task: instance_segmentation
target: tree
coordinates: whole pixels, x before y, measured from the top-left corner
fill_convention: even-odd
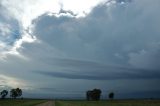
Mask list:
[[[86,92],[86,97],[88,101],[91,100],[91,96],[92,90],[91,92],[90,90]]]
[[[94,89],[92,92],[92,100],[100,100],[101,92],[101,90],[99,89]]]
[[[0,92],[1,98],[4,99],[6,99],[4,98],[8,95],[8,91],[6,90],[2,90],[4,91]]]
[[[99,89],[94,89],[90,91],[87,91],[86,94],[87,100],[100,100],[101,92],[101,90]]]
[[[110,92],[108,96],[110,98],[108,99],[113,99],[114,97],[114,93],[112,92]]]
[[[18,96],[18,97],[22,96],[22,90],[18,88],[16,89]]]
[[[11,97],[14,98],[20,97],[22,94],[22,90],[19,88],[15,88],[17,89],[11,89],[10,94]]]

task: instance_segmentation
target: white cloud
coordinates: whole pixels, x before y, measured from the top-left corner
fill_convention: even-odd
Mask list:
[[[22,33],[20,33],[21,38],[17,40],[15,40],[15,44],[13,46],[9,51],[12,51],[12,53],[16,53],[18,48],[20,48],[21,44],[22,44],[25,42],[31,43],[31,42],[35,41],[35,37],[34,35],[30,35],[30,33],[28,33],[28,30],[30,30],[31,26],[33,20],[36,19],[43,14],[48,13],[59,13],[60,9],[61,10],[63,4],[63,9],[66,10],[72,11],[73,13],[80,14],[87,13],[95,6],[99,3],[103,1],[101,0],[92,0],[85,2],[87,1],[80,1],[76,2],[71,0],[70,1],[48,0],[26,0],[22,0],[24,1],[18,0],[1,0],[0,3],[2,7],[1,8],[2,10],[0,11],[2,14],[6,19],[12,19],[10,18],[16,19],[19,24],[19,29],[16,30],[18,30]],[[13,32],[11,34],[15,32],[10,29],[6,30],[8,29],[0,28],[4,31],[0,31],[3,36],[4,34],[9,36],[9,32]],[[14,50],[16,52],[13,52],[13,48]],[[10,28],[14,28],[13,26]],[[84,6],[81,6],[82,4]],[[80,4],[81,2],[81,5]],[[6,13],[8,14],[5,14]]]
[[[20,21],[23,27],[26,28],[31,24],[32,20],[43,14],[47,12],[51,12],[55,13],[59,12],[60,6],[59,8],[58,0],[46,0],[48,1],[40,0],[34,0],[36,1],[30,0],[22,0],[24,1],[18,0],[11,0],[5,1],[7,0],[2,0],[2,5],[5,6],[10,13],[12,15],[16,18],[17,18],[18,21]]]
[[[26,83],[22,80],[8,76],[0,74],[0,89],[7,87],[11,88],[15,88],[20,87],[25,89]]]
[[[101,3],[105,1],[108,1],[106,0],[86,0],[88,1],[84,0],[75,0],[77,1],[73,0],[60,0],[60,2],[62,5],[64,10],[69,10],[76,14],[78,14],[89,13],[92,9],[94,7],[101,2]]]
[[[62,7],[61,7],[63,4],[63,9],[65,10],[69,10],[78,14],[80,13],[89,11],[95,6],[105,0],[87,0],[89,1],[81,0],[76,1],[74,0],[60,0],[62,1],[56,0],[33,0],[22,0],[24,1],[18,0],[2,0],[1,2],[2,6],[3,6],[7,9],[10,14],[19,20],[24,28],[26,28],[30,25],[31,25],[32,20],[38,18],[36,17],[40,16],[45,13],[58,13]]]
[[[7,24],[6,25],[2,23],[0,23],[0,35],[1,35],[7,38],[7,36],[11,33],[10,26],[11,25]]]

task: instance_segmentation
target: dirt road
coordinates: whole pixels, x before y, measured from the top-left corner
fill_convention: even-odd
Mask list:
[[[55,106],[54,101],[50,101],[46,102],[35,106]]]

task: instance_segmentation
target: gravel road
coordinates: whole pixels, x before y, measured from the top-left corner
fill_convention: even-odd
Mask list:
[[[55,106],[54,101],[50,101],[46,102],[35,106]]]

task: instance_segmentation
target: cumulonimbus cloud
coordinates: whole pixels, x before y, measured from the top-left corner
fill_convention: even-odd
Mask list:
[[[35,41],[36,39],[36,37],[30,33],[30,27],[32,26],[32,22],[35,18],[36,19],[43,14],[48,13],[53,13],[53,14],[57,13],[57,15],[62,8],[65,10],[74,12],[75,13],[78,15],[83,14],[83,12],[87,13],[88,10],[89,12],[92,8],[93,7],[99,3],[103,1],[101,0],[92,0],[85,2],[87,1],[80,1],[79,3],[75,2],[71,0],[70,2],[74,2],[71,4],[62,0],[61,1],[57,0],[46,0],[48,1],[40,0],[35,0],[37,1],[29,0],[23,0],[25,1],[17,0],[13,0],[15,1],[9,0],[1,0],[0,3],[1,8],[0,15],[2,16],[0,22],[0,34],[2,35],[6,34],[6,35],[11,37],[12,38],[8,40],[10,44],[11,43],[13,43],[12,45],[4,44],[8,41],[4,41],[4,40],[9,38],[5,36],[0,38],[0,41],[1,51],[3,50],[3,54],[2,51],[0,55],[7,54],[8,50],[10,53],[8,54],[20,54],[17,52],[17,48],[18,49],[22,46],[23,42],[27,42],[30,43]],[[85,8],[79,7],[79,8],[75,5],[81,5],[78,3],[84,4],[85,4]],[[14,37],[19,36],[18,40]],[[3,20],[6,20],[6,23],[1,23],[5,21]],[[18,24],[15,23],[17,22]],[[3,30],[2,28],[3,25]]]
[[[55,14],[59,14],[59,13],[62,9],[66,11],[70,11],[75,14],[79,17],[84,16],[89,13],[90,13],[93,8],[98,5],[98,4],[107,2],[108,3],[113,1],[122,2],[126,2],[127,0],[118,1],[116,0],[90,0],[86,1],[84,0],[80,1],[68,0],[70,1],[60,0],[46,0],[48,1],[40,0],[35,0],[37,1],[29,0],[23,0],[25,1],[17,0],[13,0],[15,1],[9,0],[2,0],[0,1],[1,9],[0,13],[2,16],[2,18],[5,17],[4,19],[11,19],[6,21],[10,23],[9,24],[10,28],[7,27],[7,23],[1,23],[1,21],[5,21],[2,19],[1,18],[0,23],[4,25],[2,26],[6,26],[5,29],[0,28],[0,30],[4,30],[0,32],[0,33],[4,35],[5,34],[12,36],[13,38],[11,38],[12,40],[13,45],[5,45],[4,47],[4,42],[0,42],[1,48],[3,45],[3,51],[10,51],[10,54],[14,53],[19,54],[17,51],[17,49],[18,49],[22,46],[23,42],[27,42],[30,43],[35,41],[37,36],[31,35],[30,30],[32,26],[32,21],[36,19],[40,16],[46,13],[48,14],[52,13]],[[19,36],[18,40],[14,37]],[[5,39],[8,37],[2,37]],[[11,43],[11,39],[10,42],[8,43]],[[9,46],[11,47],[6,47]]]

